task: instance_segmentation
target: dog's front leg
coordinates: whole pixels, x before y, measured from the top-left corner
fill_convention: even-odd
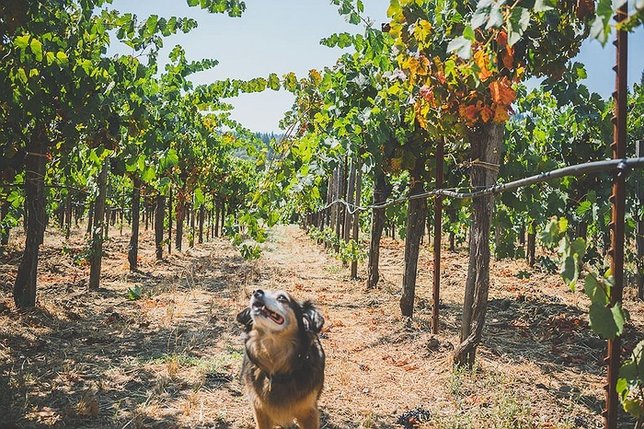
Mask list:
[[[320,422],[319,413],[317,409],[313,408],[306,412],[301,415],[296,416],[297,421],[300,429],[320,429]]]
[[[273,426],[271,421],[267,414],[260,408],[254,407],[254,416],[256,424],[256,429],[272,429]]]

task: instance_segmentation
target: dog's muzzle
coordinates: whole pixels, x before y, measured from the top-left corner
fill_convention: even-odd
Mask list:
[[[285,321],[284,317],[277,313],[269,309],[266,305],[264,292],[261,290],[255,290],[252,295],[251,302],[251,310],[254,315],[260,315],[268,318],[278,325],[282,325]]]

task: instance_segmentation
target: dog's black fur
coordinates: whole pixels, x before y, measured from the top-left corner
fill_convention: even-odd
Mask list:
[[[254,409],[257,428],[263,429],[277,425],[289,425],[295,418],[302,429],[319,429],[319,417],[317,409],[317,403],[323,387],[324,377],[325,355],[318,337],[324,323],[324,319],[312,303],[307,301],[301,303],[289,297],[288,306],[292,312],[287,316],[295,318],[290,323],[297,322],[297,329],[283,339],[276,335],[279,348],[290,356],[286,365],[282,365],[281,370],[276,372],[272,367],[271,356],[257,357],[254,352],[256,344],[272,332],[255,328],[251,314],[253,302],[237,315],[237,321],[244,326],[245,333],[244,337],[245,347],[241,376]]]

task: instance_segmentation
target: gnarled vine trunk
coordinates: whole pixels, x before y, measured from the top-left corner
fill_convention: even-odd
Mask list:
[[[338,166],[338,198],[344,198],[345,191],[346,187],[346,175],[347,177],[346,159],[344,164]],[[336,228],[336,235],[338,240],[343,237],[342,228],[344,224],[344,219],[346,208],[343,204],[337,204],[338,211],[335,228]],[[339,247],[340,246],[336,245],[335,250],[337,252],[339,252]]]
[[[474,363],[477,347],[480,342],[486,314],[489,289],[490,235],[490,226],[494,200],[493,196],[476,197],[472,202],[472,223],[469,240],[469,261],[468,272],[465,289],[465,294],[460,341],[454,352],[454,365],[471,368]],[[492,124],[481,125],[469,135],[473,164],[470,171],[471,186],[475,188],[493,185],[497,179],[504,128],[503,124]]]
[[[358,165],[355,182],[355,194],[354,203],[356,206],[360,206],[361,195],[362,177],[362,172],[360,167]],[[359,242],[360,216],[360,211],[356,209],[353,218],[352,238],[356,244]],[[354,258],[351,263],[351,279],[358,279],[358,260]]]
[[[536,224],[534,220],[530,220],[528,229],[527,246],[526,258],[529,266],[533,267],[535,263],[536,243]]]
[[[191,203],[188,210],[189,214],[190,231],[189,238],[189,247],[193,248],[195,243],[196,227],[195,219],[196,217],[196,213],[194,205],[194,203],[195,202]],[[194,201],[194,195],[192,199]]]
[[[220,217],[221,204],[220,204],[218,199],[216,199],[215,202],[215,206],[214,233],[214,237],[219,237],[220,225]]]
[[[65,200],[65,224],[64,231],[66,239],[69,239],[71,231],[72,219],[72,200],[71,191],[68,191]]]
[[[415,292],[417,273],[417,266],[420,247],[420,239],[424,232],[425,220],[427,206],[425,198],[418,198],[408,200],[408,210],[406,226],[405,249],[404,257],[405,261],[405,266],[403,278],[402,293],[400,301],[401,312],[403,316],[412,317],[415,297]],[[424,192],[423,174],[424,172],[424,159],[419,157],[415,160],[415,166],[411,173],[409,193],[410,196],[419,194]]]
[[[176,214],[175,212],[176,218],[175,244],[175,248],[179,251],[183,250],[182,249],[183,233],[184,222],[186,211],[185,191],[182,190],[177,193]]]
[[[160,261],[163,257],[163,229],[164,223],[165,201],[165,197],[159,193],[156,197],[156,202],[154,216],[155,245],[156,251],[156,259]]]
[[[203,204],[199,207],[198,218],[198,243],[201,243],[200,244],[204,242],[204,230],[205,212],[205,208]]]
[[[94,223],[93,218],[94,220],[94,202],[90,202],[88,209],[88,219],[86,231],[87,235],[91,236],[93,228]]]
[[[130,271],[136,271],[138,268],[138,243],[139,237],[140,215],[141,191],[141,180],[138,175],[133,178],[133,185],[131,206],[132,214],[132,222],[131,235],[128,250],[128,259]]]
[[[105,213],[105,207],[107,188],[108,161],[105,160],[98,177],[98,183],[99,193],[94,205],[94,223],[92,232],[92,236],[90,258],[90,267],[89,290],[99,290],[102,259],[102,248],[104,237],[104,230],[108,229],[108,225]]]
[[[372,208],[372,215],[371,236],[368,266],[368,276],[367,289],[375,288],[379,281],[380,276],[379,271],[379,251],[380,243],[386,219],[385,216],[385,208]],[[373,204],[376,205],[384,203],[388,197],[391,189],[387,182],[386,176],[380,165],[374,166],[374,179]]]
[[[349,168],[347,189],[346,196],[346,200],[349,205],[354,203],[355,188],[356,178],[356,165],[355,161],[352,161]],[[343,236],[344,241],[348,242],[351,237],[352,217],[354,217],[350,214],[348,209],[345,209],[344,221]]]
[[[46,198],[44,190],[44,180],[46,169],[48,139],[44,127],[37,127],[27,143],[26,151],[24,188],[25,194],[25,210],[26,232],[25,247],[19,267],[13,289],[14,302],[18,308],[35,307],[36,299],[37,277],[37,270],[39,254],[39,246],[43,243],[45,227],[47,222],[46,211]]]
[[[172,187],[169,188],[168,203],[168,254],[171,254],[172,250],[172,224],[173,202],[173,196]]]

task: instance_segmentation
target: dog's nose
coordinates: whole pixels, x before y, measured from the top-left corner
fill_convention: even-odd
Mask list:
[[[257,289],[252,293],[253,297],[258,298],[258,299],[264,296],[264,291],[260,289]]]

